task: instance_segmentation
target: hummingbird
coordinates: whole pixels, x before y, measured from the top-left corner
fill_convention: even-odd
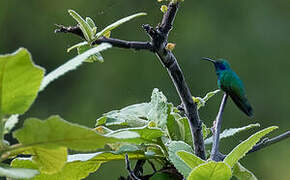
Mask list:
[[[231,68],[227,60],[223,59],[214,60],[209,58],[203,58],[201,59],[209,61],[214,64],[217,77],[218,77],[217,83],[219,88],[224,91],[227,95],[229,95],[234,102],[240,110],[244,112],[247,116],[252,117],[253,117],[253,110],[246,96],[244,85],[242,81],[239,77]]]

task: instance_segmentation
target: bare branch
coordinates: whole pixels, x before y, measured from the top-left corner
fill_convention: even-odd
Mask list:
[[[247,155],[254,152],[258,151],[267,147],[274,144],[279,142],[288,138],[290,138],[290,131],[288,131],[280,135],[270,139],[268,138],[266,138],[262,140],[254,146],[251,150],[247,152]],[[219,154],[217,156],[218,161],[223,161],[225,158],[227,156],[219,152]]]
[[[225,92],[220,106],[220,108],[218,114],[215,121],[214,120],[213,133],[213,144],[211,154],[211,159],[215,161],[219,161],[220,159],[219,144],[220,138],[220,134],[222,122],[222,117],[227,100],[228,96]]]
[[[57,33],[71,33],[76,35],[84,39],[84,36],[79,26],[71,26],[67,27],[62,25],[56,24],[55,24],[58,28],[59,29],[55,29],[54,32]]]
[[[152,45],[148,42],[131,41],[127,41],[118,39],[102,37],[92,43],[93,45],[95,44],[108,43],[112,45],[113,47],[117,47],[127,49],[142,50],[146,50],[153,51]],[[79,26],[72,26],[66,27],[62,25],[55,25],[60,29],[56,29],[55,32],[56,33],[71,33],[76,35],[84,39],[84,36]]]
[[[264,148],[266,148],[266,147],[281,141],[285,139],[290,138],[290,131],[288,131],[276,137],[270,139],[268,138],[263,139],[263,140],[255,145],[247,154],[260,150]]]
[[[110,44],[115,47],[117,47],[127,49],[142,50],[146,50],[153,51],[152,45],[148,42],[129,41],[127,41],[118,39],[102,37],[93,42],[93,44],[109,43]]]

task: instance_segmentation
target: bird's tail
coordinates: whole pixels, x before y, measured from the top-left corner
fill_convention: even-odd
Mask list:
[[[253,108],[251,106],[248,100],[244,95],[244,97],[240,97],[233,95],[230,94],[230,96],[234,102],[239,108],[239,109],[243,111],[247,116],[252,117],[254,116]]]

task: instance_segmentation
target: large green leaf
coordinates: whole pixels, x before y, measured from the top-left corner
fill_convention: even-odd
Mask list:
[[[224,130],[220,135],[220,139],[223,139],[228,137],[233,136],[238,133],[243,131],[251,129],[251,128],[260,127],[260,124],[256,123],[258,124],[250,124],[250,125],[239,128],[232,128]],[[211,144],[213,141],[213,137],[208,137],[210,138],[205,139],[205,144]]]
[[[73,150],[84,151],[97,150],[95,149],[103,148],[105,144],[115,142],[126,141],[124,137],[121,136],[118,138],[109,137],[101,135],[97,133],[93,130],[79,125],[70,123],[61,119],[61,118],[57,116],[53,116],[44,121],[34,118],[27,119],[24,123],[23,128],[16,131],[13,134],[24,147],[32,147],[34,146],[46,148],[67,147]],[[137,138],[135,136],[130,138]]]
[[[228,164],[231,168],[232,167],[250,150],[251,150],[254,145],[264,136],[274,130],[278,128],[277,126],[274,126],[267,128],[258,132],[251,136],[246,140],[241,143],[236,147],[228,154],[224,160],[224,162]]]
[[[146,15],[146,13],[139,13],[123,18],[108,26],[101,31],[96,34],[96,39],[97,39],[102,36],[103,36],[112,30],[116,28],[122,24],[133,19],[137,17]]]
[[[24,154],[28,154],[32,155],[32,161],[33,161],[37,164],[38,168],[41,173],[50,174],[56,173],[57,172],[61,170],[64,166],[66,162],[67,158],[67,148],[63,147],[56,148],[54,149],[38,147],[30,147],[32,148],[28,148],[24,153]]]
[[[210,162],[203,164],[193,169],[188,178],[186,179],[189,180],[230,180],[231,176],[232,176],[230,167],[226,164],[222,162],[218,162],[210,161]]]
[[[148,124],[147,116],[149,111],[151,107],[149,103],[140,103],[142,104],[137,104],[126,107],[120,110],[116,110],[109,112],[105,114],[101,118],[97,119],[97,123],[96,126],[102,125],[104,124],[107,126],[120,125],[134,127],[139,127]]]
[[[234,176],[239,180],[257,180],[257,179],[254,174],[245,168],[239,163],[239,162],[235,164],[233,168],[233,176]]]
[[[182,141],[173,141],[169,143],[168,148],[169,159],[177,170],[185,177],[187,177],[191,171],[191,168],[182,160],[176,154],[176,152],[181,151],[185,151],[190,153],[194,153],[191,147],[187,144]]]
[[[45,76],[43,80],[39,89],[41,89],[38,91],[41,91],[50,83],[56,79],[70,71],[75,69],[79,66],[87,59],[92,55],[93,55],[107,49],[111,47],[111,45],[106,43],[104,43],[83,53],[73,58],[67,62],[56,69]]]
[[[4,168],[0,167],[0,177],[5,177],[21,179],[27,178],[31,178],[40,173],[36,170],[32,169],[16,168]]]
[[[37,95],[38,90],[44,74],[44,70],[38,66],[33,63],[30,53],[24,48],[20,48],[15,52],[11,54],[4,55],[0,55],[0,114],[8,115],[15,114],[22,114],[26,112],[29,108],[35,99]]]
[[[46,174],[42,173],[38,175],[37,175],[33,178],[30,179],[35,180],[78,180],[82,179],[86,177],[91,173],[97,171],[101,164],[100,162],[86,161],[77,160],[66,163],[62,170],[56,173],[52,174]],[[30,159],[26,158],[18,158],[13,160],[11,165],[14,167],[22,168],[27,167],[31,168],[36,169],[38,168],[36,164],[33,163]]]
[[[118,154],[111,152],[97,152],[99,153],[81,154],[69,155],[67,161],[67,162],[61,171],[57,173],[48,175],[49,174],[40,174],[34,177],[33,180],[54,180],[58,179],[63,180],[77,180],[82,179],[86,177],[91,173],[97,171],[101,164],[106,162],[120,160],[124,160],[125,156],[124,153],[126,152],[122,152],[122,154]],[[14,160],[13,161],[11,165],[14,167],[21,168],[28,168],[37,169],[37,168],[36,164],[31,161],[30,159],[26,158],[18,158]],[[144,153],[140,152],[128,152],[128,157],[129,155],[130,160],[137,159],[144,159],[145,157]]]
[[[154,89],[152,93],[151,99],[151,103],[144,103],[132,105],[119,110],[112,111],[103,115],[104,116],[98,119],[97,118],[97,122],[96,126],[103,125],[110,126],[114,125],[118,125],[134,127],[140,127],[148,124],[149,120],[155,123],[159,128],[166,129],[167,116],[167,112],[169,104],[165,96],[158,89]]]
[[[176,155],[182,160],[192,169],[206,162],[195,155],[194,154],[181,150],[183,151],[178,151],[177,150]]]

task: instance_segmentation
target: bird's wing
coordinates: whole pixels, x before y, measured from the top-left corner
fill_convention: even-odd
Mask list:
[[[243,83],[239,77],[237,76],[235,72],[233,72],[225,74],[223,81],[226,81],[225,86],[223,90],[227,92],[237,106],[246,114],[251,117],[252,115],[253,117],[253,110],[246,96],[245,89]]]

